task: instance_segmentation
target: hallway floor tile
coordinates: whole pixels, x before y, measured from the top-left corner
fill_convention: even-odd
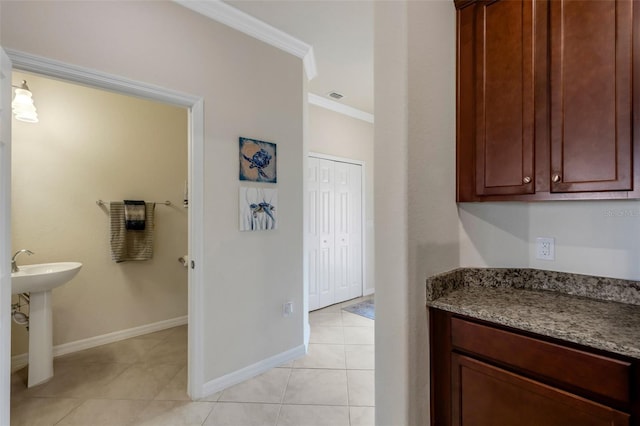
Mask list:
[[[41,425],[46,426],[137,426],[141,425],[158,426],[374,426],[374,321],[342,310],[346,306],[373,296],[369,296],[338,304],[310,313],[309,318],[311,330],[309,351],[306,356],[198,401],[191,401],[187,394],[187,326],[182,326],[98,347],[56,358],[54,362],[56,374],[49,382],[31,389],[26,388],[26,368],[13,373],[11,383],[11,426]]]

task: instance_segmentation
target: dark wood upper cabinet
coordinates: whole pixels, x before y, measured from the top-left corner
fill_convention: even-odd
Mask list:
[[[525,194],[534,192],[534,66],[533,62],[534,42],[533,20],[535,3],[530,0],[518,1],[503,1],[479,3],[475,10],[475,56],[476,75],[475,79],[476,103],[476,153],[475,157],[476,179],[476,193],[480,195],[503,194]]]
[[[550,2],[551,152],[551,191],[558,192],[632,190],[632,139],[633,135],[632,116],[632,68],[633,0],[601,1],[586,1],[566,0]]]
[[[640,35],[633,32],[640,26],[634,0],[457,0],[457,14],[457,201],[474,201],[640,198],[640,145],[634,131],[640,124],[634,112],[639,110],[640,93],[633,82],[640,82],[640,63],[636,64],[640,55]]]

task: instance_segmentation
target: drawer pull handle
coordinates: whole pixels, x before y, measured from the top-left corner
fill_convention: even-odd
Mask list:
[[[552,179],[553,182],[556,183],[560,182],[561,180],[561,176],[557,173],[555,174],[553,174]]]

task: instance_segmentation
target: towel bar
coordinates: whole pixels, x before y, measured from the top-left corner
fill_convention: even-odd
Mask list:
[[[168,206],[172,205],[172,202],[170,201],[166,201],[162,202],[154,202],[155,204],[159,204]],[[96,201],[96,204],[99,206],[103,206],[109,203],[104,201],[100,199]]]

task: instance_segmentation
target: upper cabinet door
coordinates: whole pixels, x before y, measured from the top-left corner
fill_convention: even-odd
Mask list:
[[[556,0],[550,2],[550,34],[551,164],[550,183],[552,192],[619,191],[633,189],[632,156],[633,136],[632,107],[633,87],[632,82],[633,0]]]
[[[516,1],[503,0],[497,1],[478,2],[475,7],[475,169],[475,195],[529,194],[534,192],[534,155],[535,128],[534,123],[535,34],[534,30],[535,2],[530,0]]]

